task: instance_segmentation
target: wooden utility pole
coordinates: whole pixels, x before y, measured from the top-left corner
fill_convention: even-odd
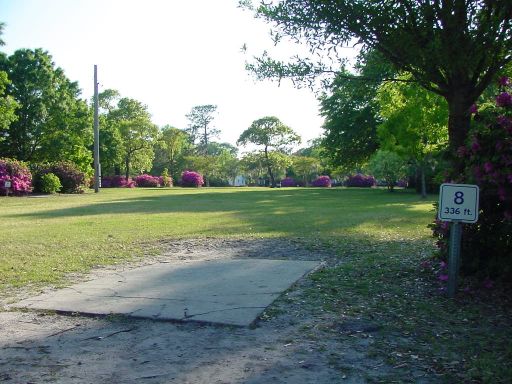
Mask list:
[[[98,111],[99,107],[98,96],[97,66],[98,65],[94,65],[94,189],[95,193],[99,193],[100,183],[100,171],[99,148],[99,120]]]

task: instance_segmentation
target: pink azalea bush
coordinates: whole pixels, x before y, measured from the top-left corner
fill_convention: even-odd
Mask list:
[[[315,187],[331,187],[331,180],[329,176],[320,176],[312,182],[312,186]]]
[[[510,85],[509,79],[501,78],[500,83],[502,91],[495,101],[481,105],[473,118],[471,131],[466,145],[458,149],[457,154],[465,165],[464,172],[448,178],[447,182],[475,184],[480,187],[480,209],[478,223],[464,225],[461,254],[463,258],[461,265],[464,274],[476,274],[486,278],[490,276],[500,276],[505,279],[512,279],[512,101],[505,88]],[[448,250],[449,228],[448,223],[436,221],[432,226],[434,237],[436,237],[441,259],[446,260]]]
[[[32,175],[27,165],[23,162],[8,158],[0,158],[0,194],[4,195],[8,192],[17,195],[27,194],[32,191]],[[5,187],[5,182],[7,181],[11,182],[11,187],[9,191]]]
[[[294,178],[290,177],[287,177],[281,180],[281,187],[296,187],[298,184],[296,180]]]
[[[348,177],[345,183],[346,187],[372,187],[376,185],[376,181],[374,177],[369,175],[366,175],[358,173],[359,174],[352,175]]]
[[[102,177],[101,182],[101,186],[104,188],[134,188],[135,186],[135,181],[133,181],[130,177],[127,181],[124,176],[115,175],[117,176],[108,176]]]
[[[144,174],[137,176],[135,179],[135,183],[137,187],[158,187],[162,184],[161,183],[160,177],[153,176],[148,174]]]
[[[184,187],[200,187],[204,184],[203,177],[200,173],[192,171],[184,171],[182,174],[181,181],[181,185]]]

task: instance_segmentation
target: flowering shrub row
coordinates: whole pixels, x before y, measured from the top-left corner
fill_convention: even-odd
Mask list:
[[[108,176],[102,177],[102,187],[107,188],[123,188],[146,187],[159,187],[163,186],[168,187],[172,187],[172,179],[168,176],[154,176],[147,174],[143,174],[135,177],[135,179],[129,178],[128,177],[128,181],[124,176]]]
[[[281,187],[296,187],[298,184],[294,178],[290,177],[287,177],[281,180]]]
[[[182,173],[181,184],[184,187],[200,187],[204,184],[203,177],[201,174],[193,171],[185,171]]]
[[[312,186],[315,187],[331,187],[331,179],[328,177],[330,176],[320,176],[312,182]]]
[[[372,187],[376,185],[376,181],[374,177],[369,175],[365,175],[358,173],[359,174],[352,175],[347,178],[346,183],[345,183],[347,187]]]
[[[161,185],[161,181],[160,177],[149,175],[147,174],[143,174],[138,176],[135,178],[135,183],[137,187],[158,187]]]
[[[101,186],[104,188],[134,188],[135,186],[135,182],[130,178],[128,178],[128,180],[123,176],[115,175],[117,176],[106,176],[102,177],[101,182]]]
[[[12,193],[15,195],[25,194],[31,192],[32,188],[32,175],[27,165],[23,162],[7,158],[0,158],[0,193],[3,194]],[[11,186],[8,190],[5,186],[6,182],[10,182]]]

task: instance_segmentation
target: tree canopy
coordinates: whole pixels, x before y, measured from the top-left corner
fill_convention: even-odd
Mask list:
[[[199,149],[204,155],[208,155],[208,145],[213,137],[217,137],[220,131],[213,126],[213,122],[217,108],[217,105],[200,105],[198,106],[194,106],[186,116],[189,121],[189,125],[186,130],[193,143],[197,143]]]
[[[4,139],[0,144],[0,151],[3,155],[15,158],[19,160],[35,162],[68,160],[75,163],[84,171],[90,168],[91,154],[88,148],[92,142],[92,128],[90,111],[85,101],[80,99],[80,90],[76,82],[71,82],[65,75],[62,69],[56,68],[50,55],[41,49],[19,49],[10,56],[0,55],[0,71],[6,72],[10,81],[6,87],[6,94],[12,97],[19,107],[15,110],[16,118],[0,134]]]
[[[15,112],[19,105],[14,99],[11,95],[5,95],[6,88],[9,83],[6,72],[0,71],[0,143],[7,138],[9,125],[17,119]]]
[[[119,152],[123,162],[126,180],[130,175],[131,168],[137,169],[138,172],[151,169],[154,156],[154,151],[153,147],[158,135],[158,129],[152,122],[146,105],[137,100],[129,98],[120,98],[116,107],[111,109],[107,114],[109,121],[117,130],[120,141]]]
[[[312,51],[332,52],[355,39],[363,44],[363,48],[377,50],[399,70],[409,72],[421,86],[444,97],[449,106],[449,142],[453,153],[463,144],[468,135],[470,124],[469,108],[477,99],[491,82],[496,73],[512,60],[512,1],[455,0],[443,1],[421,1],[311,0],[283,0],[269,3],[263,2],[257,9],[257,15],[275,24],[277,31],[274,35],[285,35],[308,44]],[[265,76],[282,76],[276,65],[274,73],[268,62],[260,61],[261,65],[253,67],[254,71]]]
[[[437,155],[446,149],[448,138],[447,121],[448,111],[446,103],[442,97],[426,90],[415,83],[401,82],[383,83],[378,90],[376,99],[379,106],[379,113],[382,118],[382,122],[377,129],[377,133],[381,149],[390,150],[399,154],[414,165],[417,171],[417,176],[421,183],[421,195],[426,198],[426,174],[435,168]]]
[[[384,79],[394,76],[395,72],[388,62],[378,52],[370,51],[360,56],[356,67],[357,75],[362,78],[371,80],[355,80],[349,77],[349,71],[342,71],[334,80],[329,89],[331,93],[320,96],[321,114],[325,119],[324,127],[325,135],[323,142],[326,155],[335,166],[350,170],[360,168],[377,149],[379,144],[377,134],[377,126],[381,121],[375,96],[379,86]]]
[[[269,149],[271,148],[282,151],[286,149],[287,146],[294,144],[299,144],[301,140],[300,136],[294,132],[291,128],[282,123],[277,117],[272,116],[268,116],[254,121],[249,128],[242,132],[236,144],[246,145],[250,143],[261,146],[263,146],[263,152],[266,160],[268,172],[271,179],[272,186],[275,187],[276,183],[272,167],[272,162],[269,153]]]

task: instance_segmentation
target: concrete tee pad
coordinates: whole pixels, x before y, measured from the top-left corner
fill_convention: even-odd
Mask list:
[[[133,317],[163,320],[198,321],[246,326],[254,322],[258,315],[292,284],[319,264],[315,261],[299,261],[256,259],[229,259],[231,260],[195,261],[155,264],[109,275],[25,300],[12,305],[12,307],[98,315],[120,314]]]

